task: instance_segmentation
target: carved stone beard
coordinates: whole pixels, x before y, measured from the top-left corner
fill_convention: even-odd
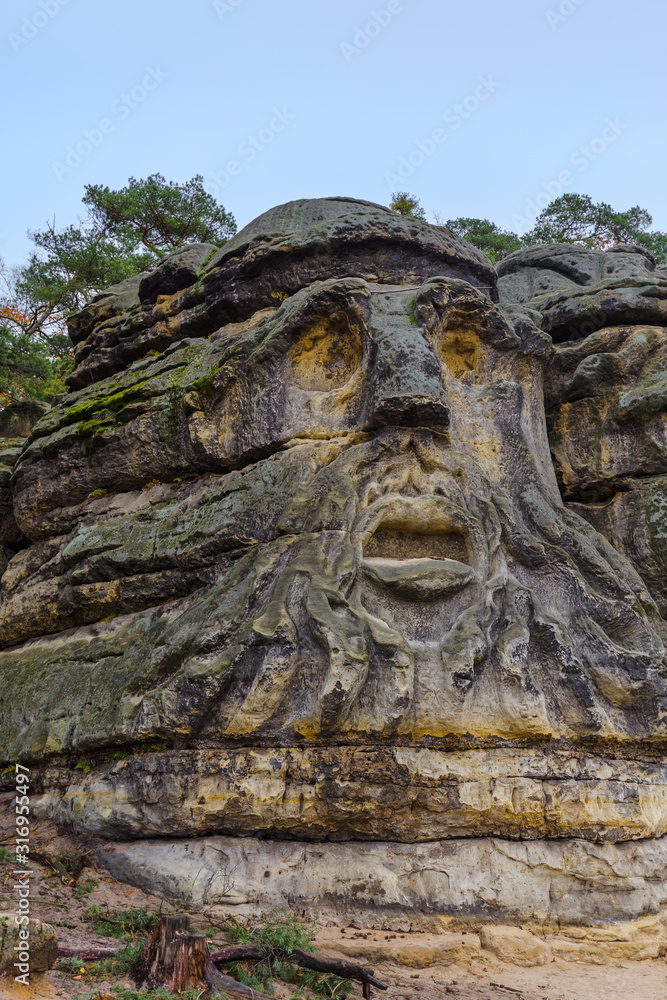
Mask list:
[[[557,502],[518,485],[518,499],[468,467],[465,477],[441,437],[423,429],[388,429],[347,450],[322,471],[285,519],[293,526],[298,509],[307,510],[298,538],[289,539],[289,561],[281,566],[270,597],[244,626],[243,651],[229,668],[225,688],[208,711],[199,736],[234,739],[307,737],[316,740],[437,740],[466,735],[479,739],[569,736],[630,737],[661,730],[663,713],[654,700],[665,649],[641,610],[642,583],[596,532]]]

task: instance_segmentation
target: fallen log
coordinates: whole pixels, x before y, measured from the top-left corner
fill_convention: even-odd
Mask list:
[[[75,949],[64,947],[58,947],[58,958],[79,958],[83,964],[99,961],[117,955],[119,950],[109,948],[87,949]]]
[[[216,969],[216,978],[215,982],[216,986],[220,991],[240,1000],[274,1000],[276,999],[243,984],[231,977],[219,972]]]
[[[242,1000],[267,1000],[267,996],[208,966],[202,935],[190,934],[190,920],[184,916],[163,917],[163,922],[152,933],[142,954],[133,968],[132,977],[140,984],[158,985],[169,981],[181,983],[198,978],[200,982]],[[361,982],[367,997],[371,986],[384,991],[389,987],[374,977],[374,970],[345,960],[327,958],[295,948],[290,952],[280,949],[267,950],[251,945],[234,945],[207,955],[212,966],[221,966],[240,961],[261,961],[272,957],[324,974],[334,974],[341,978]],[[78,950],[59,946],[58,958],[78,958],[83,965],[111,957],[118,953],[117,949],[103,948]],[[183,937],[198,940],[182,944]],[[197,957],[191,956],[193,947]]]
[[[236,945],[211,953],[211,960],[215,966],[240,961],[259,961],[272,956],[282,961],[288,962],[324,974],[334,974],[343,979],[353,979],[367,986],[372,986],[380,990],[387,990],[388,986],[374,977],[374,970],[345,960],[328,958],[303,951],[299,948],[295,948],[290,952],[280,949],[264,949],[250,945]]]
[[[238,944],[213,952],[210,957],[213,966],[228,965],[234,962],[259,962],[266,958],[273,956],[283,962],[290,962],[304,969],[338,976],[342,979],[354,979],[366,986],[373,986],[379,990],[385,990],[389,988],[373,975],[373,969],[340,959],[328,958],[295,948],[289,953],[280,948],[268,952],[254,945]],[[83,966],[93,962],[98,962],[118,954],[118,950],[114,948],[69,948],[59,947],[58,958],[79,958]],[[226,993],[234,992],[236,996],[249,1000],[265,996],[231,977],[218,973],[225,981],[225,986],[220,980],[217,985]],[[146,969],[137,970],[139,978],[143,976]],[[182,926],[187,929],[185,922]]]
[[[49,868],[54,874],[58,875],[62,884],[66,886],[74,886],[76,881],[58,860],[51,854],[31,848],[29,854],[29,859],[30,863],[35,862],[43,867]]]

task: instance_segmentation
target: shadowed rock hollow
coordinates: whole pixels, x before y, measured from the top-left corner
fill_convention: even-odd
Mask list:
[[[572,925],[584,935],[613,927],[662,943],[667,902],[667,769],[664,760],[667,726],[667,277],[642,250],[621,246],[605,254],[562,245],[519,250],[495,270],[484,255],[448,231],[351,198],[294,202],[263,215],[222,248],[195,245],[99,296],[70,322],[77,360],[68,396],[39,418],[28,438],[6,438],[1,467],[0,732],[3,758],[32,764],[38,811],[102,838],[104,862],[122,878],[175,896],[191,882],[195,899],[258,907],[284,903],[384,921]]]

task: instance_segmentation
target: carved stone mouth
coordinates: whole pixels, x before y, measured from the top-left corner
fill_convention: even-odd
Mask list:
[[[453,529],[433,528],[427,524],[417,525],[410,522],[408,514],[402,524],[393,519],[381,522],[363,546],[364,558],[378,560],[453,560],[458,563],[469,564],[469,553],[466,538],[462,531]]]
[[[434,508],[430,505],[405,498],[395,498],[382,513],[372,533],[363,544],[362,572],[367,579],[400,598],[411,601],[432,601],[453,595],[477,579],[477,573],[471,566],[471,552],[466,533],[453,512]]]
[[[470,566],[458,561],[440,556],[433,558],[396,559],[371,557],[362,560],[362,569],[365,574],[402,598],[423,601],[439,599],[458,592],[476,579],[477,575]]]

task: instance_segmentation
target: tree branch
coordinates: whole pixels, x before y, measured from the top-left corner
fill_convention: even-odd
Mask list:
[[[374,987],[380,990],[387,990],[388,986],[374,978],[374,970],[344,960],[327,958],[306,952],[299,948],[295,948],[290,952],[279,949],[266,950],[250,945],[236,945],[212,953],[211,960],[216,966],[244,960],[259,961],[272,955],[282,961],[289,962],[311,970],[325,974],[333,974],[345,979],[353,979],[365,985]]]

